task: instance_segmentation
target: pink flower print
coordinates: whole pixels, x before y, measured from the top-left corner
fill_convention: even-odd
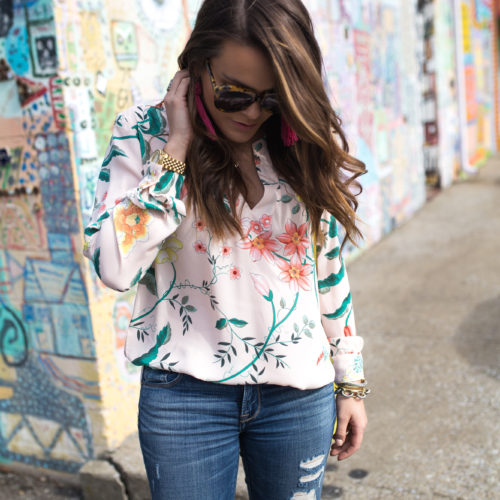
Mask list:
[[[270,289],[267,281],[264,276],[263,276],[259,274],[255,274],[251,273],[251,277],[253,281],[255,288],[259,294],[260,294],[265,297],[268,297],[270,293]]]
[[[194,247],[196,252],[201,254],[205,253],[207,249],[205,245],[200,241],[199,240],[193,243],[193,247]]]
[[[285,244],[284,255],[291,255],[296,253],[301,260],[306,256],[306,249],[310,247],[310,242],[306,236],[307,224],[305,223],[301,225],[297,228],[296,224],[289,220],[285,226],[286,232],[276,237],[280,242]]]
[[[266,214],[265,214],[261,216],[260,221],[260,222],[265,229],[269,229],[271,226],[271,216]]]
[[[254,233],[258,234],[262,233],[263,229],[262,225],[257,221],[252,221],[251,224],[251,229]]]
[[[221,252],[222,256],[224,257],[228,257],[231,253],[231,247],[227,246],[223,246]]]
[[[285,282],[288,282],[291,288],[294,292],[298,291],[299,287],[304,290],[309,291],[311,287],[307,276],[311,274],[312,270],[312,266],[308,264],[302,264],[298,256],[295,253],[291,258],[289,262],[280,259],[276,261],[278,266],[281,270],[280,279]]]
[[[267,231],[260,234],[252,239],[247,238],[240,240],[239,247],[246,249],[250,249],[250,255],[253,261],[255,262],[260,260],[262,256],[269,262],[273,264],[274,260],[272,252],[278,250],[280,246],[278,242],[271,239],[272,233],[271,231]]]
[[[203,231],[205,228],[205,224],[202,220],[198,220],[193,223],[193,227],[196,228],[197,231]]]
[[[235,266],[232,266],[230,270],[230,279],[238,279],[242,276],[241,275],[239,268]]]

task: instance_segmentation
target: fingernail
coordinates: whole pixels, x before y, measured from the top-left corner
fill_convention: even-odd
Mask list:
[[[343,442],[341,439],[337,439],[336,438],[335,443],[337,446],[342,446]]]

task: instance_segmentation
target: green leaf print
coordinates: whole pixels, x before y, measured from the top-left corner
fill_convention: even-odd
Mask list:
[[[130,288],[134,286],[139,280],[141,278],[142,272],[142,268],[140,268],[136,275],[133,279],[131,283],[130,284]]]
[[[330,238],[334,238],[336,235],[337,237],[337,228],[336,219],[333,217],[330,218],[328,235]]]
[[[143,132],[152,135],[156,135],[160,134],[165,130],[166,122],[162,114],[160,109],[153,106],[150,106],[147,111],[149,128],[150,129],[142,128]]]
[[[347,311],[347,309],[351,302],[351,294],[349,293],[342,303],[340,307],[333,313],[327,314],[323,314],[326,318],[331,319],[336,319],[344,315]]]
[[[165,344],[170,340],[171,336],[171,328],[169,322],[158,334],[156,338],[156,342],[154,346],[147,352],[132,361],[133,364],[137,366],[147,365],[157,357],[158,353],[159,347]]]
[[[337,246],[329,252],[325,254],[325,257],[330,260],[332,260],[339,256],[340,247]]]
[[[165,171],[161,176],[157,183],[156,184],[154,190],[155,192],[164,193],[168,191],[172,186],[175,178],[175,172],[171,171]]]
[[[178,199],[180,199],[182,187],[184,182],[184,178],[183,175],[179,175],[176,182],[175,189],[175,197]]]
[[[233,318],[229,320],[230,323],[236,326],[241,328],[242,327],[248,324],[246,321],[237,319],[238,318]]]
[[[226,327],[227,323],[227,320],[224,318],[220,318],[216,323],[216,325],[215,325],[217,329],[221,330]]]
[[[92,258],[94,266],[95,271],[98,277],[101,278],[99,266],[100,265],[99,260],[100,252],[100,248],[97,248],[94,253]]]
[[[290,195],[286,194],[287,195],[283,195],[280,201],[284,203],[289,203],[293,199]]]
[[[139,282],[140,284],[145,285],[149,292],[153,295],[157,297],[157,288],[155,272],[153,265],[148,270],[144,276]]]
[[[294,214],[294,215],[298,213],[300,209],[300,205],[298,204],[296,204],[292,209],[292,214]]]
[[[110,169],[106,167],[104,167],[100,170],[98,179],[107,182],[109,182],[110,178]]]
[[[318,285],[320,290],[329,287],[336,286],[341,281],[345,274],[345,268],[342,262],[342,266],[338,274],[333,273],[323,280],[318,280]]]
[[[117,146],[114,144],[112,144],[108,154],[103,161],[102,166],[102,167],[106,167],[111,161],[114,157],[118,156],[122,156],[127,157],[126,153]]]

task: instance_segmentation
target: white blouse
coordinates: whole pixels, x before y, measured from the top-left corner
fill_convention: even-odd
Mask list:
[[[321,224],[326,242],[314,252],[307,209],[286,181],[278,177],[272,165],[265,138],[252,143],[256,168],[264,189],[264,196],[253,209],[239,195],[238,208],[242,207],[243,238],[238,234],[216,242],[203,220],[196,219],[185,204],[186,188],[183,175],[164,170],[150,159],[152,151],[163,148],[168,139],[168,126],[165,109],[142,104],[117,115],[109,146],[98,177],[93,215],[84,232],[84,255],[92,261],[97,275],[107,287],[123,292],[137,284],[133,315],[129,325],[125,353],[131,363],[185,373],[206,381],[230,384],[269,383],[305,389],[317,388],[332,382],[352,381],[364,378],[362,355],[363,339],[357,335],[346,268],[340,254],[336,220],[325,211]]]

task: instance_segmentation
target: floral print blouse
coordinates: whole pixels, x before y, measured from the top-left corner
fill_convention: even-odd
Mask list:
[[[314,251],[308,215],[305,206],[288,184],[275,173],[268,152],[265,137],[252,143],[255,164],[264,189],[264,196],[252,209],[240,194],[237,207],[242,209],[243,238],[238,234],[220,242],[214,239],[204,221],[194,217],[185,204],[186,191],[183,175],[165,170],[150,160],[151,152],[163,148],[168,139],[167,115],[163,108],[141,104],[117,115],[110,143],[99,173],[92,217],[84,232],[84,255],[91,260],[98,276],[106,286],[122,292],[137,285],[132,319],[129,324],[125,350],[126,357],[134,364],[186,373],[202,380],[228,384],[247,384],[268,383],[307,389],[318,388],[334,381],[353,381],[363,378],[362,338],[357,336],[348,279],[339,247],[336,219],[325,212],[321,222],[326,243]]]

